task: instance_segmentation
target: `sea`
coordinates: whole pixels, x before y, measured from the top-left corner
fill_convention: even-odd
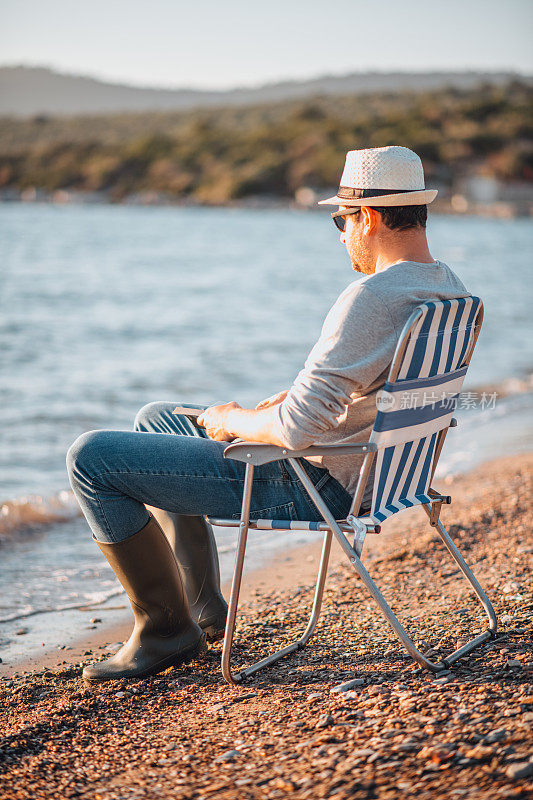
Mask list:
[[[93,627],[92,617],[111,621],[126,613],[126,598],[99,551],[69,489],[64,454],[79,434],[90,429],[131,429],[136,410],[154,399],[208,404],[235,400],[247,407],[290,385],[319,334],[326,312],[346,285],[357,278],[327,212],[282,208],[214,208],[111,205],[0,204],[0,657],[7,666],[45,649],[64,648]],[[490,459],[533,449],[532,269],[533,227],[531,220],[431,215],[428,232],[432,254],[452,267],[472,293],[483,297],[486,319],[456,413],[460,425],[448,435],[437,476],[442,481]],[[274,532],[252,537],[248,568],[256,568],[292,545],[307,541],[308,535]],[[235,553],[236,529],[216,529],[223,581],[230,578]]]

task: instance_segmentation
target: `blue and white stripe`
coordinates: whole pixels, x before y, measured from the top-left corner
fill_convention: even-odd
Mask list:
[[[419,307],[422,313],[410,336],[396,381],[386,383],[379,398],[380,406],[370,440],[378,445],[371,512],[364,520],[379,523],[396,512],[417,504],[430,502],[428,492],[439,431],[449,426],[467,369],[464,363],[473,339],[477,314],[482,303],[476,296],[449,300],[428,302]]]
[[[448,427],[468,368],[464,367],[447,374],[428,378],[401,380],[392,383],[387,382],[378,397],[381,407],[376,416],[371,440],[381,446],[387,446],[415,440]]]
[[[457,369],[463,364],[474,334],[475,321],[480,305],[480,300],[477,296],[440,301],[431,301],[420,306],[423,312],[411,335],[398,376],[398,380],[430,377],[443,374]]]
[[[324,524],[323,522],[316,521],[302,521],[280,520],[258,519],[256,520],[250,520],[250,527],[262,530],[302,530],[319,531]]]

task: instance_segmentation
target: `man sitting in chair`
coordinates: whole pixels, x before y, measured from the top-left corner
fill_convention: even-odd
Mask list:
[[[133,432],[94,430],[79,437],[69,450],[67,462],[71,484],[98,544],[129,596],[136,624],[128,642],[111,658],[84,668],[84,679],[93,682],[149,675],[194,658],[205,646],[205,636],[212,640],[223,636],[227,607],[220,591],[216,548],[212,532],[203,515],[224,518],[239,518],[245,470],[243,463],[222,458],[226,442],[238,438],[300,450],[310,446],[368,441],[376,411],[376,394],[385,381],[402,328],[416,306],[429,299],[445,300],[469,295],[465,287],[449,267],[431,256],[426,237],[427,204],[434,200],[438,192],[426,189],[420,157],[405,147],[392,146],[348,152],[338,193],[322,203],[340,207],[331,215],[355,270],[365,275],[346,287],[327,315],[319,339],[290,388],[260,403],[255,409],[244,409],[234,402],[207,408],[195,424],[185,415],[173,415],[174,402],[154,402],[140,409]],[[290,464],[278,460],[256,468],[250,507],[250,518],[319,520],[319,515]],[[362,461],[359,455],[303,460],[306,471],[336,519],[344,519],[348,513]],[[363,504],[371,495],[371,476]]]

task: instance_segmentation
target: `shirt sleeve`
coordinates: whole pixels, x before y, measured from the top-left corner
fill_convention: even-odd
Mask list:
[[[347,408],[357,397],[361,397],[391,363],[397,341],[397,337],[390,313],[385,303],[361,282],[355,282],[343,292],[327,315],[319,338],[294,382],[285,400],[279,405],[274,425],[278,437],[289,449],[301,449],[320,442],[321,434],[337,427]]]

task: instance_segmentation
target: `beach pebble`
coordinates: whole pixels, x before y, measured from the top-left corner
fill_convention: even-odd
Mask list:
[[[350,691],[343,692],[343,699],[359,699],[361,695],[360,696],[360,692],[349,690]]]
[[[29,629],[24,628],[20,628],[15,631],[15,635],[23,635],[27,634],[28,630]]]
[[[129,695],[128,693],[123,691],[118,691],[120,692],[115,693],[115,697],[119,699],[122,699],[128,697]]]
[[[490,759],[494,754],[494,749],[490,747],[485,746],[478,744],[477,746],[469,750],[465,753],[465,757],[471,759],[478,761],[482,761]]]
[[[332,688],[330,692],[334,694],[340,693],[344,693],[355,687],[364,685],[364,679],[360,678],[356,678],[337,685]]]
[[[322,728],[329,727],[334,722],[334,718],[329,714],[323,714],[318,718],[316,725],[317,728]]]
[[[352,758],[367,758],[372,756],[376,753],[373,749],[367,748],[359,748],[361,749],[356,749],[351,752]]]
[[[240,751],[233,749],[235,750],[229,750],[221,754],[216,760],[218,762],[227,762],[232,761],[236,758],[241,755]]]
[[[101,618],[92,618],[90,621],[91,624],[95,624],[103,622]]]
[[[320,699],[323,695],[319,692],[314,692],[316,693],[312,693],[307,696],[307,701],[311,702],[315,700]]]
[[[507,731],[504,729],[498,729],[488,734],[485,738],[486,743],[490,744],[500,742],[507,738]]]
[[[512,764],[507,768],[506,773],[507,777],[513,780],[517,780],[528,777],[533,775],[533,762],[518,762]]]

